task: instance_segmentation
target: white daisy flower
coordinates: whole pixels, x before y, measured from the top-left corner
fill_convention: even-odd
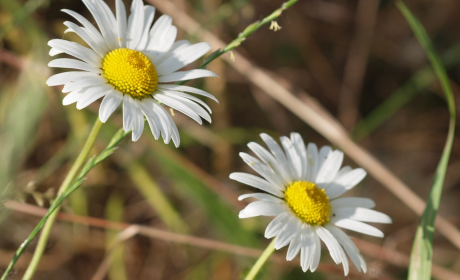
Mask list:
[[[66,53],[78,59],[61,58],[53,60],[49,63],[49,67],[70,68],[81,70],[56,74],[47,80],[48,86],[64,85],[62,92],[69,94],[63,99],[64,106],[77,102],[76,109],[82,109],[104,96],[99,111],[99,118],[104,123],[122,102],[123,112],[123,127],[126,132],[132,129],[132,140],[137,141],[143,132],[145,116],[156,140],[161,134],[166,144],[172,139],[176,146],[179,146],[180,140],[177,128],[171,116],[160,104],[166,105],[187,115],[202,125],[202,118],[211,123],[210,108],[204,102],[188,93],[192,93],[208,97],[217,101],[214,96],[202,90],[187,86],[169,84],[173,82],[190,80],[205,77],[216,77],[217,75],[209,70],[197,69],[186,71],[177,71],[201,57],[211,49],[210,45],[203,42],[191,45],[187,40],[176,41],[177,28],[173,26],[171,17],[163,14],[152,26],[155,10],[153,6],[143,5],[142,0],[133,0],[131,7],[131,15],[127,18],[123,0],[116,0],[116,16],[103,0],[82,0],[91,13],[99,28],[99,31],[85,18],[76,12],[64,9],[63,11],[77,20],[83,26],[67,21],[63,23],[69,28],[65,32],[73,32],[80,36],[91,48],[84,47],[77,43],[59,39],[50,40],[48,44],[52,47],[50,51],[51,56],[61,53]]]
[[[230,178],[266,192],[240,195],[239,200],[251,197],[259,200],[251,203],[239,213],[239,218],[246,218],[258,216],[276,216],[267,227],[265,233],[266,238],[276,237],[274,248],[279,249],[289,244],[286,260],[290,261],[300,253],[300,260],[303,271],[315,271],[319,263],[321,251],[320,239],[326,244],[332,258],[336,264],[343,263],[345,276],[349,271],[347,254],[358,270],[366,272],[367,268],[366,264],[358,249],[349,237],[339,227],[377,237],[383,237],[383,233],[379,229],[362,222],[389,223],[393,222],[390,217],[382,213],[372,210],[375,204],[371,199],[355,197],[339,197],[354,187],[366,176],[366,172],[360,168],[353,169],[348,166],[341,168],[344,154],[338,150],[333,150],[328,146],[324,146],[318,151],[317,146],[311,142],[306,147],[299,133],[292,133],[291,138],[285,137],[280,138],[283,149],[277,144],[275,140],[266,134],[260,135],[269,148],[270,152],[257,143],[248,143],[249,147],[263,162],[245,153],[239,153],[243,160],[263,178],[245,173],[231,173]]]

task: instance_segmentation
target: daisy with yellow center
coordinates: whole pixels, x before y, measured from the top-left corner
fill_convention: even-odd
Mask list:
[[[165,105],[185,114],[201,124],[203,119],[211,122],[209,106],[198,98],[187,93],[193,93],[217,100],[214,96],[202,90],[186,86],[175,85],[170,83],[205,77],[217,77],[214,73],[208,70],[198,69],[183,71],[177,71],[200,58],[211,49],[208,43],[191,44],[187,40],[175,41],[177,30],[169,16],[163,15],[152,25],[155,13],[155,7],[143,4],[141,0],[133,0],[130,17],[126,18],[126,10],[122,0],[116,0],[116,11],[115,16],[103,0],[82,0],[91,13],[99,29],[93,26],[89,20],[72,10],[62,10],[79,22],[81,26],[71,22],[63,22],[68,28],[65,32],[74,32],[86,42],[89,48],[82,46],[77,43],[59,39],[49,41],[51,56],[66,53],[78,59],[60,58],[49,62],[49,67],[70,68],[81,70],[61,73],[50,77],[47,82],[48,86],[64,85],[62,92],[69,94],[63,99],[64,106],[77,102],[77,109],[82,109],[104,96],[99,111],[99,119],[104,123],[122,102],[123,112],[123,127],[126,132],[132,130],[132,140],[137,142],[143,131],[145,117],[156,140],[162,136],[166,144],[172,139],[175,145],[179,146],[180,140],[177,128],[172,118],[162,105]]]
[[[268,146],[269,151],[257,143],[248,143],[249,148],[263,161],[261,161],[245,153],[239,153],[243,160],[255,171],[264,178],[245,173],[231,173],[230,178],[265,192],[241,195],[238,199],[252,198],[257,199],[240,212],[239,217],[244,218],[259,216],[276,216],[266,228],[265,235],[266,239],[276,237],[274,246],[277,250],[289,244],[286,260],[290,261],[300,253],[300,261],[303,271],[314,271],[318,268],[321,252],[320,239],[326,244],[332,258],[336,264],[342,263],[345,276],[349,271],[348,256],[359,271],[367,272],[366,264],[358,249],[342,228],[377,237],[383,237],[383,233],[378,229],[363,222],[391,223],[391,218],[382,213],[372,210],[375,204],[372,200],[365,198],[340,196],[355,186],[366,176],[366,172],[361,168],[353,169],[348,166],[341,168],[344,154],[338,150],[333,151],[328,145],[323,147],[318,151],[317,145],[310,143],[306,147],[299,133],[292,133],[290,138],[286,137],[280,137],[282,147],[272,138],[265,133],[260,136]]]

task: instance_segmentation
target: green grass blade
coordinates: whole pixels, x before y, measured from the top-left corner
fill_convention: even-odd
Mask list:
[[[431,272],[432,252],[432,246],[434,231],[434,225],[437,212],[439,207],[442,189],[454,138],[455,124],[456,116],[454,98],[447,73],[430,40],[425,30],[421,24],[412,14],[402,1],[398,0],[396,4],[408,22],[412,30],[420,43],[426,51],[429,60],[440,82],[446,98],[450,114],[449,129],[445,146],[439,163],[436,170],[433,183],[424,213],[417,228],[412,250],[408,279],[419,280],[430,279]]]

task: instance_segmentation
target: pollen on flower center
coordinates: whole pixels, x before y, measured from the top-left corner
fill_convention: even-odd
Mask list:
[[[102,74],[105,79],[119,91],[130,96],[135,99],[141,99],[151,95],[156,88],[158,83],[158,75],[155,67],[145,55],[137,51],[125,48],[120,48],[109,52],[104,58],[102,64]]]
[[[287,188],[284,194],[284,198],[287,204],[293,213],[304,222],[313,225],[324,225],[329,221],[331,212],[331,207],[329,199],[324,189],[319,189],[314,183],[301,181],[297,181],[290,184]]]

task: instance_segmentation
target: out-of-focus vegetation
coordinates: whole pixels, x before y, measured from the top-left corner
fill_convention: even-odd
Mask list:
[[[277,20],[282,29],[276,32],[265,26],[249,37],[237,50],[258,66],[271,71],[274,78],[310,94],[340,120],[359,143],[377,157],[425,200],[428,195],[447,134],[449,115],[441,89],[425,55],[405,20],[392,1],[362,0],[358,1],[324,0],[300,1]],[[219,59],[208,66],[221,77],[194,83],[215,95],[221,103],[208,102],[213,110],[213,123],[200,126],[176,112],[174,117],[181,134],[181,147],[177,149],[154,139],[147,130],[136,144],[125,138],[116,153],[92,170],[82,188],[72,195],[63,208],[67,213],[153,227],[263,250],[268,242],[262,234],[270,219],[238,220],[238,212],[244,205],[235,198],[249,189],[227,179],[232,171],[250,171],[238,157],[238,152],[247,151],[246,142],[259,140],[258,133],[265,132],[277,137],[297,130],[308,141],[319,145],[330,144],[311,128]],[[48,207],[56,190],[81,146],[97,114],[98,104],[79,112],[73,105],[61,106],[63,95],[57,88],[46,87],[45,82],[52,72],[46,65],[49,60],[47,41],[53,38],[63,38],[83,43],[73,33],[64,34],[64,21],[73,20],[59,10],[66,8],[91,17],[81,1],[0,0],[0,188],[3,200],[12,199]],[[112,249],[117,232],[58,220],[35,279],[91,279],[103,262],[106,252],[112,250],[107,279],[236,279],[252,265],[254,259],[213,250],[135,235]],[[229,43],[249,24],[266,16],[281,5],[282,1],[169,0],[222,40]],[[459,27],[460,1],[406,0],[406,4],[422,22],[447,68],[455,96],[459,96],[460,68]],[[373,178],[369,177],[349,195],[370,197],[377,202],[377,210],[390,214],[394,224],[380,226],[387,236],[383,240],[351,233],[354,237],[409,256],[415,231],[419,218]],[[6,268],[13,254],[39,220],[36,216],[3,209],[0,215],[0,267]],[[439,212],[459,227],[460,172],[460,153],[456,134]],[[370,270],[366,275],[353,275],[351,279],[406,279],[408,262],[401,259],[392,260],[368,254],[363,251]],[[304,274],[298,265],[284,263],[266,266],[259,279],[342,279],[341,269]],[[460,275],[460,253],[441,235],[434,234],[433,263]],[[92,154],[98,154],[121,125],[121,112],[117,112],[105,124]],[[12,279],[20,279],[34,249],[33,242],[16,266]],[[199,33],[188,35],[179,29],[179,37],[199,42]],[[324,248],[322,262],[330,265],[332,261]],[[108,4],[114,9],[114,1],[108,0]]]

